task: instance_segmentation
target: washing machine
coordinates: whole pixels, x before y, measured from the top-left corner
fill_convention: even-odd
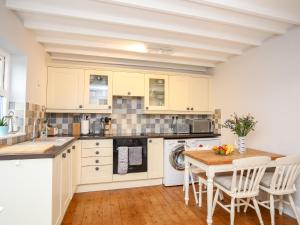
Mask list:
[[[206,149],[211,149],[212,147],[221,143],[220,138],[193,138],[189,139],[164,139],[164,173],[163,184],[166,186],[171,186],[182,185],[184,182],[184,171],[185,167],[183,151],[184,152],[186,148],[192,148],[203,147]]]

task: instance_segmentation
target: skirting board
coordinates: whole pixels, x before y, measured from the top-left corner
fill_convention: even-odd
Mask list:
[[[77,188],[76,193],[87,192],[97,191],[110,190],[120,189],[129,188],[140,187],[149,186],[162,185],[162,179],[160,178],[156,179],[151,179],[145,180],[131,181],[113,182],[109,183],[95,184],[79,185]]]

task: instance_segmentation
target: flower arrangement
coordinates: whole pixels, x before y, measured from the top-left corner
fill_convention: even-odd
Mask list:
[[[226,120],[223,126],[224,128],[228,128],[229,129],[235,134],[239,137],[244,137],[248,135],[250,133],[248,132],[254,131],[255,126],[257,122],[254,118],[254,117],[249,114],[248,115],[239,117],[235,112],[234,115],[231,116],[231,118]]]
[[[3,126],[8,126],[7,121],[5,117],[1,117],[3,118],[0,118],[0,124],[1,128]]]

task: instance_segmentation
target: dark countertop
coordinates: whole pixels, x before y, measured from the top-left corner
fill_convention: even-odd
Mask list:
[[[43,153],[39,153],[17,154],[0,154],[0,160],[7,160],[28,159],[51,158],[53,158],[61,153],[65,148],[66,147],[71,144],[75,141],[80,139],[81,140],[107,139],[124,138],[154,138],[175,139],[198,138],[212,138],[222,136],[219,134],[206,133],[198,134],[184,134],[156,133],[147,133],[145,134],[122,134],[106,135],[102,136],[93,134],[84,136],[76,137],[73,139],[65,143],[64,145],[60,146],[54,146],[49,149]],[[72,137],[72,135],[63,135],[66,137]]]

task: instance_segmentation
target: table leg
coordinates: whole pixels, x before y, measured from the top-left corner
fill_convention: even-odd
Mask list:
[[[189,197],[189,170],[190,164],[186,158],[185,162],[185,166],[184,181],[184,186],[185,200],[185,204],[188,205]]]
[[[212,219],[212,214],[213,196],[213,185],[214,171],[211,171],[209,168],[206,173],[207,177],[207,223],[208,225],[212,225],[213,220]]]

